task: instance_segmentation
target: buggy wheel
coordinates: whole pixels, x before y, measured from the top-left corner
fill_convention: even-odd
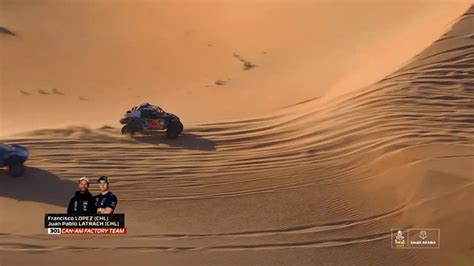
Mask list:
[[[180,133],[179,131],[179,127],[176,126],[178,125],[172,124],[167,128],[166,133],[166,135],[168,139],[176,139]]]
[[[122,135],[124,135],[128,133],[128,129],[126,124],[125,126],[122,127],[121,131]]]
[[[25,171],[25,168],[22,161],[13,161],[9,163],[8,167],[8,171],[10,175],[15,177],[23,175]]]
[[[132,120],[122,128],[122,134],[127,134],[132,135],[142,130],[142,125],[140,120],[138,119],[134,119]]]

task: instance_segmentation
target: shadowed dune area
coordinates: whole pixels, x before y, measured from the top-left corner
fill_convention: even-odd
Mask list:
[[[299,96],[285,96],[284,87],[278,87],[278,100],[261,108],[253,108],[251,103],[244,104],[246,111],[254,112],[247,117],[237,116],[235,110],[226,109],[228,118],[208,116],[205,120],[191,119],[182,136],[171,141],[162,136],[122,136],[118,125],[99,127],[92,124],[59,127],[60,119],[50,125],[52,129],[36,129],[2,136],[2,142],[20,144],[29,148],[31,155],[25,177],[10,178],[4,169],[0,172],[0,265],[55,265],[96,262],[99,255],[104,264],[127,265],[317,265],[323,264],[364,265],[428,264],[433,265],[472,265],[474,261],[474,148],[474,7],[461,1],[448,12],[427,8],[425,19],[442,18],[451,26],[434,30],[410,46],[408,41],[403,45],[419,48],[417,52],[395,51],[394,58],[385,57],[364,69],[354,70],[356,74],[334,74],[335,83],[327,84],[328,90],[310,93],[309,86],[320,87],[312,76],[304,89],[294,89]],[[117,212],[126,214],[127,236],[48,236],[43,226],[44,212],[63,212],[80,176],[96,177],[107,174],[111,180],[111,189],[119,198]],[[440,228],[441,249],[391,249],[391,228]],[[239,75],[256,74],[246,84],[272,85],[261,76],[269,75],[264,64],[236,50],[240,59],[229,57]],[[223,95],[211,95],[214,88],[206,88],[211,103],[198,112],[220,112],[215,106],[228,105],[233,101],[220,99],[238,94],[233,87]],[[317,77],[319,68],[308,61],[297,67]],[[239,59],[251,61],[255,66],[245,71]],[[264,91],[244,92],[243,97],[251,95],[263,98]],[[370,44],[373,49],[386,40],[382,38]],[[56,97],[66,97],[74,92],[59,88],[64,94]],[[397,59],[403,52],[412,58]],[[282,53],[285,46],[272,45]],[[283,69],[271,65],[276,74]],[[422,23],[413,27],[421,31]],[[368,7],[360,4],[360,12]],[[18,29],[20,37],[28,38]],[[91,191],[98,192],[93,183]]]

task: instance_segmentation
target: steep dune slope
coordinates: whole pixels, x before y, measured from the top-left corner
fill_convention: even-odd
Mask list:
[[[161,105],[165,110],[178,113],[187,124],[206,121],[264,115],[284,106],[318,96],[341,87],[351,89],[369,85],[392,72],[437,38],[470,4],[466,1],[389,1],[379,3],[375,1],[243,1],[178,1],[77,1],[73,2],[43,1],[37,3],[1,0],[0,24],[17,33],[17,37],[1,36],[0,136],[40,128],[57,128],[80,124],[88,126],[116,125],[119,118],[128,107],[147,101]],[[235,55],[257,66],[244,71],[243,64]],[[215,85],[218,80],[224,81],[226,85]]]

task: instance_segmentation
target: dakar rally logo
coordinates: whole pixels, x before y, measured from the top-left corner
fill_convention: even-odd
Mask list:
[[[406,247],[406,243],[405,236],[404,236],[402,231],[400,230],[398,230],[393,238],[393,234],[392,232],[393,246],[391,247],[395,247],[400,248]]]

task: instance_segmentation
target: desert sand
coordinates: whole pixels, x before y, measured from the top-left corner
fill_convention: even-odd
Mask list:
[[[193,2],[185,4],[166,2],[97,2],[93,4],[32,2],[30,6],[13,1],[2,1],[0,25],[15,34],[0,34],[2,58],[1,104],[1,142],[27,145],[31,154],[26,174],[15,179],[0,171],[0,265],[54,265],[94,263],[121,265],[405,265],[474,265],[474,118],[474,9],[469,2],[428,1],[411,3],[405,2],[285,2]],[[127,236],[48,236],[43,226],[44,213],[64,212],[80,175],[94,178],[107,174],[119,202],[116,212],[126,213]],[[148,100],[184,118],[185,133],[174,141],[161,136],[122,136],[117,120],[128,107]],[[440,228],[441,249],[391,249],[391,228]],[[247,70],[242,64],[247,60],[256,66]]]

